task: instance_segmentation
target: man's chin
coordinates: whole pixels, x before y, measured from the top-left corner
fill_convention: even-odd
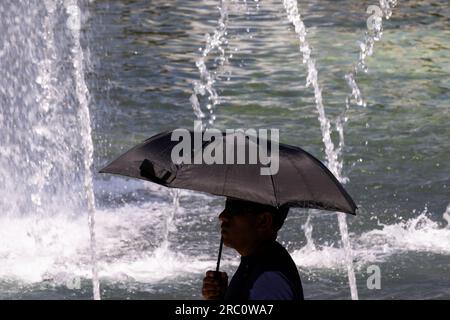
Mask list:
[[[221,235],[222,233],[223,240],[223,244],[228,247],[233,248],[233,245],[231,241],[229,240],[226,232],[222,232]]]

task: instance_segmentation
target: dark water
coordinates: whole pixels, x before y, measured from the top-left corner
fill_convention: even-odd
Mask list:
[[[438,1],[400,1],[389,20],[385,21],[382,40],[376,43],[373,56],[367,59],[369,73],[359,74],[357,81],[367,103],[367,107],[353,106],[348,111],[349,119],[345,127],[344,174],[350,181],[345,185],[359,207],[358,216],[347,218],[353,250],[360,299],[450,299],[450,231],[443,216],[450,199],[450,138],[449,77],[450,54],[448,2]],[[91,102],[95,171],[133,145],[160,131],[178,127],[193,127],[194,114],[189,100],[194,82],[200,78],[195,62],[205,44],[205,34],[214,32],[219,16],[218,1],[97,1],[87,4],[88,17],[83,29],[83,47],[90,64],[86,76]],[[201,281],[204,271],[214,268],[219,239],[217,217],[224,199],[183,191],[180,196],[180,206],[170,226],[168,250],[161,249],[166,221],[172,210],[171,195],[164,189],[148,183],[94,174],[97,208],[97,242],[102,298],[127,299],[201,299]],[[324,149],[312,88],[305,88],[306,68],[301,62],[297,38],[287,18],[281,1],[250,2],[247,7],[230,7],[227,54],[234,54],[220,73],[215,86],[223,101],[215,110],[217,128],[280,128],[280,141],[300,146],[325,160]],[[13,249],[1,251],[7,264],[0,278],[0,298],[79,299],[91,298],[88,256],[87,225],[84,220],[57,219],[58,232],[41,232],[48,249],[16,256]],[[304,0],[299,4],[318,69],[326,113],[332,120],[344,110],[348,87],[343,77],[358,59],[358,44],[366,27],[366,8],[377,1]],[[348,299],[350,295],[336,215],[311,210],[314,248],[307,246],[303,228],[309,211],[293,209],[279,236],[294,258],[301,273],[306,299]],[[381,289],[369,290],[366,283],[370,264],[381,269]],[[240,260],[230,249],[225,249],[222,268],[231,274]],[[32,221],[12,221],[10,226],[30,228]],[[82,277],[79,288],[68,287],[67,282]],[[34,260],[35,270],[22,270],[22,264]],[[213,71],[217,51],[207,63]],[[45,230],[52,230],[52,223],[46,222]],[[335,131],[332,137],[336,144],[338,137]]]

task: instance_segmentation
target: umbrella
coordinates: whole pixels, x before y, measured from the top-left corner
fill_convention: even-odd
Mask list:
[[[123,154],[102,169],[99,173],[111,173],[150,181],[167,187],[194,190],[278,207],[283,206],[313,208],[355,214],[356,206],[353,200],[340,183],[322,162],[303,149],[246,133],[242,130],[234,131],[218,132],[210,139],[204,139],[206,131],[189,131],[184,128],[160,133],[144,141]],[[267,154],[257,152],[256,164],[253,151],[266,148]],[[221,239],[217,268],[218,272],[223,241]],[[212,156],[215,162],[207,161],[207,155]],[[181,136],[184,140],[184,149],[180,147]],[[269,154],[276,157],[268,158]]]

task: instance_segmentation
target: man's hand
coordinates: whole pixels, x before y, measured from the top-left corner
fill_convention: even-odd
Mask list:
[[[224,298],[228,285],[228,277],[226,272],[218,272],[210,270],[206,272],[206,276],[203,280],[202,295],[207,300],[219,300]]]

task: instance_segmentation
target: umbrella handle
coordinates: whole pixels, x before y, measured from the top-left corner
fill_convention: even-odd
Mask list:
[[[218,256],[216,270],[216,272],[219,272],[220,266],[221,257],[222,253],[223,243],[223,236],[221,236],[220,243],[219,251]]]

